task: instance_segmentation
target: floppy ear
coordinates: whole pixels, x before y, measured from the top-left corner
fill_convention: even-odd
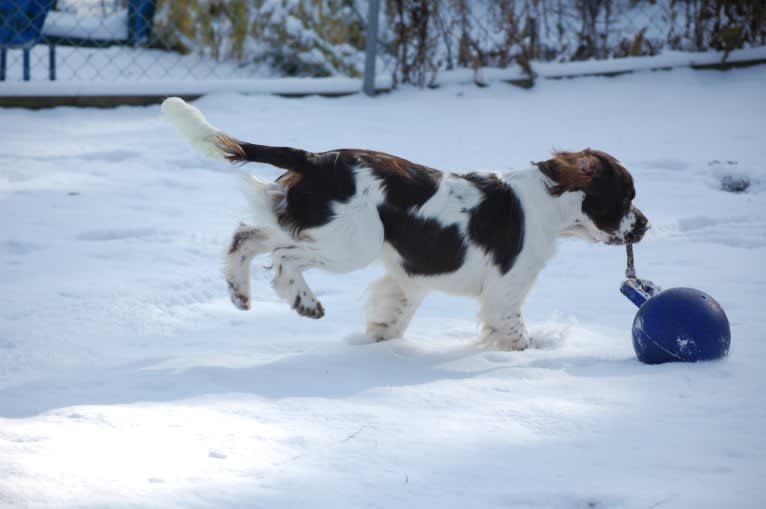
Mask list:
[[[579,157],[576,161],[576,169],[579,174],[584,177],[591,178],[595,174],[598,161],[595,157],[591,156],[585,156],[583,157]]]
[[[532,161],[531,163],[537,167],[543,174],[555,182],[558,182],[559,174],[556,161],[554,158],[549,160],[540,162],[536,162]]]
[[[578,152],[570,152],[556,151],[552,159],[534,164],[539,168],[542,173],[557,184],[548,190],[553,194],[559,195],[563,192],[581,190],[586,188],[598,170],[600,162],[596,156],[591,153],[590,149]]]

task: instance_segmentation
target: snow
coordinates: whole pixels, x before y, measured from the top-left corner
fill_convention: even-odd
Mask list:
[[[118,46],[103,48],[57,47],[57,80],[48,82],[48,48],[39,44],[31,50],[32,81],[22,81],[21,52],[10,52],[7,81],[0,82],[0,97],[65,96],[92,95],[104,96],[181,95],[199,95],[228,92],[240,93],[308,94],[348,94],[360,91],[362,80],[340,76],[321,78],[291,77],[275,77],[273,71],[266,66],[251,65],[239,66],[230,62],[218,62],[196,54],[184,55],[159,50]],[[535,62],[533,67],[538,79],[554,79],[602,74],[637,72],[716,64],[721,62],[724,53],[713,51],[696,53],[673,51],[653,56],[567,62]],[[489,84],[503,81],[522,80],[528,78],[517,65],[506,68],[479,68],[480,81]],[[474,83],[474,70],[457,69],[438,73],[432,83],[437,86]],[[726,61],[732,63],[766,61],[766,46],[733,50]],[[376,90],[390,90],[392,85],[391,71],[379,65],[376,76]]]
[[[533,62],[532,66],[537,78],[548,79],[555,79],[603,74],[625,73],[658,70],[665,70],[680,67],[711,65],[722,63],[724,53],[715,51],[701,52],[686,52],[666,50],[659,55],[647,56],[564,62]],[[524,79],[528,78],[518,66],[512,66],[508,68],[481,68],[481,77],[483,82],[492,82]],[[725,61],[731,64],[745,62],[766,60],[766,47],[757,47],[733,50]],[[438,85],[469,83],[474,81],[474,71],[467,69],[440,72],[434,83]]]
[[[199,80],[181,79],[171,79],[136,81],[121,79],[110,81],[44,81],[0,84],[0,96],[13,97],[81,96],[139,96],[202,95],[212,93],[232,93],[298,95],[322,94],[343,95],[361,92],[362,79],[339,77],[314,78],[283,78],[244,79],[240,78]],[[376,90],[389,90],[391,86],[391,78],[386,76],[378,76],[375,82]]]
[[[300,318],[272,294],[265,259],[255,259],[253,311],[240,312],[230,304],[220,272],[221,254],[247,207],[226,164],[199,157],[160,115],[159,106],[98,109],[0,110],[0,507],[271,507],[754,508],[766,505],[762,482],[766,467],[764,373],[766,214],[760,185],[735,194],[720,189],[728,165],[754,182],[765,181],[766,67],[725,72],[678,70],[616,77],[542,82],[529,91],[498,83],[484,89],[456,84],[425,92],[407,88],[372,99],[359,95],[337,99],[212,94],[195,102],[215,125],[247,141],[319,150],[348,146],[382,150],[446,170],[521,167],[545,157],[552,148],[601,148],[617,156],[634,172],[638,204],[654,226],[636,250],[636,272],[666,288],[689,285],[713,295],[727,312],[733,329],[730,357],[720,362],[647,366],[635,360],[629,335],[636,308],[618,292],[625,268],[625,249],[565,240],[533,290],[524,311],[537,347],[523,352],[499,352],[478,347],[475,302],[437,294],[426,299],[405,339],[372,345],[359,334],[366,285],[381,271],[377,266],[343,276],[311,271],[306,277],[328,312],[319,322]],[[262,176],[276,176],[275,170],[255,165],[246,167]]]
[[[76,38],[105,41],[116,40],[128,40],[128,9],[120,9],[106,16],[96,16],[82,15],[68,12],[50,11],[47,15],[42,30],[43,35],[67,38]]]

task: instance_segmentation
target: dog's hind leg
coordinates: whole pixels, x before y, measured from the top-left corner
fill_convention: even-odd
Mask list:
[[[304,249],[297,245],[281,247],[274,250],[272,260],[274,273],[273,286],[277,294],[284,299],[302,316],[317,319],[324,317],[324,310],[322,305],[308,286],[301,272],[310,268],[322,265],[321,261],[315,259]]]
[[[377,341],[392,339],[401,337],[407,328],[424,296],[424,292],[414,287],[403,285],[390,275],[386,275],[372,283],[368,289],[368,301],[366,307],[366,318],[367,322],[366,331],[367,336]]]
[[[272,283],[277,294],[288,302],[300,315],[320,319],[324,314],[324,309],[303,278],[302,272],[312,267],[322,265],[321,261],[313,259],[301,245],[291,245],[289,241],[285,241],[284,233],[271,231],[267,228],[250,226],[242,224],[234,232],[224,263],[224,272],[232,303],[239,309],[246,310],[250,308],[251,285],[251,264],[254,256],[273,251],[272,260],[274,275]]]
[[[224,273],[232,303],[241,310],[246,310],[250,308],[251,285],[251,261],[257,255],[271,251],[274,247],[271,237],[267,229],[241,224],[234,233],[224,261]]]

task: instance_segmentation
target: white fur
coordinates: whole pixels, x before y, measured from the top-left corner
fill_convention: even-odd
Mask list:
[[[346,203],[333,203],[333,210],[335,218],[327,224],[320,227],[305,230],[305,235],[311,239],[311,244],[317,252],[323,269],[333,272],[344,273],[363,268],[379,258],[384,242],[383,226],[376,207],[384,199],[380,184],[365,168],[358,168],[355,173],[357,193]]]
[[[161,108],[163,113],[190,143],[194,147],[202,153],[213,158],[222,159],[229,155],[220,149],[214,141],[215,136],[223,133],[210,124],[200,110],[190,105],[178,97],[171,97],[162,102]]]
[[[407,328],[426,292],[419,286],[410,284],[406,279],[394,277],[392,274],[388,274],[373,282],[368,289],[368,300],[365,311],[367,323],[366,333],[371,339],[380,340],[401,337]]]
[[[254,217],[259,218],[258,225],[266,228],[280,230],[273,211],[285,206],[285,191],[283,187],[276,183],[264,181],[244,171],[237,169],[237,173],[240,178],[240,187],[247,200],[249,206]]]
[[[623,240],[634,230],[637,220],[635,209],[632,207],[628,214],[623,217],[619,226],[616,232],[616,236],[617,240]]]

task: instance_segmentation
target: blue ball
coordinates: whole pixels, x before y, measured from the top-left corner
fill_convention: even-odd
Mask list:
[[[667,362],[691,362],[724,358],[728,353],[731,339],[729,322],[723,309],[712,297],[701,291],[689,288],[670,288],[650,297],[639,309],[634,320],[632,331],[633,345],[639,361],[649,364],[657,364]]]

